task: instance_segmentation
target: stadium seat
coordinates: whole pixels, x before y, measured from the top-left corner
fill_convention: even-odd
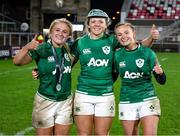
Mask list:
[[[128,18],[133,18],[133,19],[137,18],[142,19],[168,19],[166,20],[179,19],[180,17],[180,0],[146,0],[132,0],[132,1],[128,15]]]

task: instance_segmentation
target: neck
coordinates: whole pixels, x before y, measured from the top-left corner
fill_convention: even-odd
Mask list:
[[[138,47],[137,43],[133,43],[131,44],[130,44],[124,48],[127,50],[134,50]]]
[[[51,43],[53,47],[54,46],[56,48],[61,48],[65,45],[63,44],[57,44],[52,41]]]
[[[61,48],[65,45],[62,44],[58,45],[56,44],[54,44],[52,45],[56,48]]]

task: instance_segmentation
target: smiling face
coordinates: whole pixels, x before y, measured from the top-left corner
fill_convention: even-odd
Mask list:
[[[52,22],[49,29],[49,36],[51,40],[53,45],[57,47],[63,45],[67,40],[69,38],[72,36],[72,24],[67,20],[63,18],[61,19],[57,19]]]
[[[121,43],[122,46],[126,47],[134,44],[135,42],[135,34],[134,30],[131,26],[123,24],[122,25],[116,26],[115,29],[116,36],[117,40]]]
[[[52,29],[51,33],[50,34],[50,35],[53,45],[61,45],[65,43],[69,37],[69,32],[70,34],[69,30],[70,31],[68,26],[64,23],[62,22],[58,22],[60,23],[56,23]]]
[[[89,19],[88,28],[89,28],[90,34],[92,38],[96,38],[101,37],[106,30],[107,29],[107,25],[106,18],[97,18],[99,17],[95,18],[94,17]]]

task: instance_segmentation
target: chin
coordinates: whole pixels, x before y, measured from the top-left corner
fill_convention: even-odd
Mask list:
[[[121,43],[122,46],[125,47],[129,46],[129,43]]]

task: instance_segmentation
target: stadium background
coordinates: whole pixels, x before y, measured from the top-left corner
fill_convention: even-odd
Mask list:
[[[39,82],[32,80],[31,73],[31,69],[35,67],[35,63],[21,67],[17,67],[12,64],[12,56],[17,53],[19,49],[32,39],[35,33],[43,33],[43,28],[48,28],[51,21],[56,18],[66,17],[68,19],[75,25],[83,25],[88,11],[93,8],[98,8],[106,11],[112,20],[112,24],[109,31],[113,33],[114,25],[120,21],[126,21],[131,23],[136,26],[137,38],[140,40],[147,36],[153,23],[159,29],[161,36],[160,40],[155,41],[152,49],[156,51],[160,61],[167,74],[168,80],[165,86],[161,86],[154,82],[157,89],[157,92],[161,100],[162,111],[162,115],[159,127],[158,135],[180,135],[180,105],[180,95],[179,93],[180,89],[179,85],[180,79],[180,53],[180,0],[115,0],[111,1],[105,0],[17,0],[19,1],[11,0],[1,0],[0,3],[0,135],[34,135],[34,130],[31,126],[31,114],[33,97]],[[118,116],[116,116],[114,120],[110,135],[122,135],[122,128],[118,120]],[[81,67],[77,64],[73,70],[73,83],[72,90],[75,90],[77,81],[77,76]],[[120,82],[118,81],[114,84],[116,99],[116,103],[118,103]],[[77,29],[73,32],[75,37],[81,36],[84,31]],[[71,131],[71,135],[76,135],[75,127],[74,124]]]

